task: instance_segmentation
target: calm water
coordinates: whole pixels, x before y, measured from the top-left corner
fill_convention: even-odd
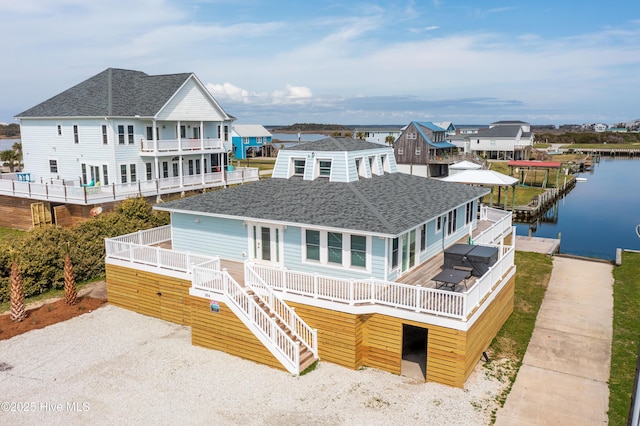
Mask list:
[[[293,141],[298,142],[298,133],[272,133],[272,139],[277,139],[281,141]],[[303,142],[315,141],[321,139],[327,138],[328,136],[323,134],[307,133],[300,133],[300,141]]]
[[[0,151],[11,149],[13,144],[16,142],[20,142],[20,139],[0,139]]]
[[[573,190],[557,203],[557,223],[549,223],[541,222],[536,225],[516,224],[518,235],[528,235],[530,229],[536,230],[530,235],[540,237],[557,238],[561,232],[560,252],[570,254],[611,260],[615,259],[616,248],[635,249],[640,251],[640,238],[636,235],[635,228],[640,222],[640,160],[611,159],[602,158],[600,163],[594,164],[594,171],[577,175],[588,180],[584,182],[578,182]]]

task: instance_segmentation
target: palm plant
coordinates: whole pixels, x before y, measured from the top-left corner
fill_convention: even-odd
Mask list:
[[[26,318],[25,301],[23,284],[23,280],[15,257],[12,261],[10,276],[10,316],[12,321],[17,322],[23,321]]]
[[[73,269],[73,265],[71,261],[70,254],[69,243],[67,243],[67,249],[65,254],[64,263],[64,287],[65,303],[69,305],[74,305],[77,301],[77,292],[76,288],[75,275]]]

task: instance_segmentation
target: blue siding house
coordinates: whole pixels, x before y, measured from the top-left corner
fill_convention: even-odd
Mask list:
[[[263,148],[265,144],[271,143],[272,139],[272,134],[261,125],[245,124],[234,124],[232,128],[232,135],[233,153],[236,159],[242,159],[265,156]]]
[[[476,226],[476,213],[479,198],[488,192],[485,188],[449,183],[398,173],[391,147],[348,138],[329,138],[280,150],[271,179],[227,190],[217,191],[165,203],[154,208],[172,212],[173,247],[240,261],[250,260],[276,266],[349,278],[363,278],[396,279],[410,271],[443,248],[464,237]]]
[[[423,364],[423,379],[461,387],[512,310],[515,278],[513,231],[510,213],[480,207],[479,199],[489,191],[485,188],[447,182],[398,172],[392,147],[350,138],[328,138],[279,150],[272,178],[162,203],[153,208],[171,213],[170,226],[109,239],[106,243],[107,282],[113,304],[192,326],[192,342],[272,365],[280,364],[296,375],[320,358],[354,369],[369,366],[404,375],[403,360],[411,355],[412,342],[419,340],[417,357]],[[494,253],[484,269],[476,273],[464,265],[446,266],[445,251],[459,245],[471,250],[482,249]],[[458,275],[459,279],[446,288],[439,277]]]

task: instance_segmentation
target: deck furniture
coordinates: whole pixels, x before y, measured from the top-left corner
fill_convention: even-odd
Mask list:
[[[449,268],[445,268],[439,273],[431,279],[436,283],[436,288],[440,288],[444,287],[452,291],[455,291],[456,286],[462,282],[467,280],[471,275],[470,271]],[[465,286],[466,289],[466,283]]]

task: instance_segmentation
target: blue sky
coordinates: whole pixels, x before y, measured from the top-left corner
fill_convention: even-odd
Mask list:
[[[0,74],[0,121],[13,122],[13,116],[110,67],[131,69],[153,74],[194,72],[238,123],[287,124],[302,122],[349,124],[405,124],[411,121],[452,121],[459,124],[479,124],[515,118],[537,124],[616,122],[640,119],[640,1],[568,1],[458,1],[436,0],[394,1],[122,0],[0,0],[3,63]]]

